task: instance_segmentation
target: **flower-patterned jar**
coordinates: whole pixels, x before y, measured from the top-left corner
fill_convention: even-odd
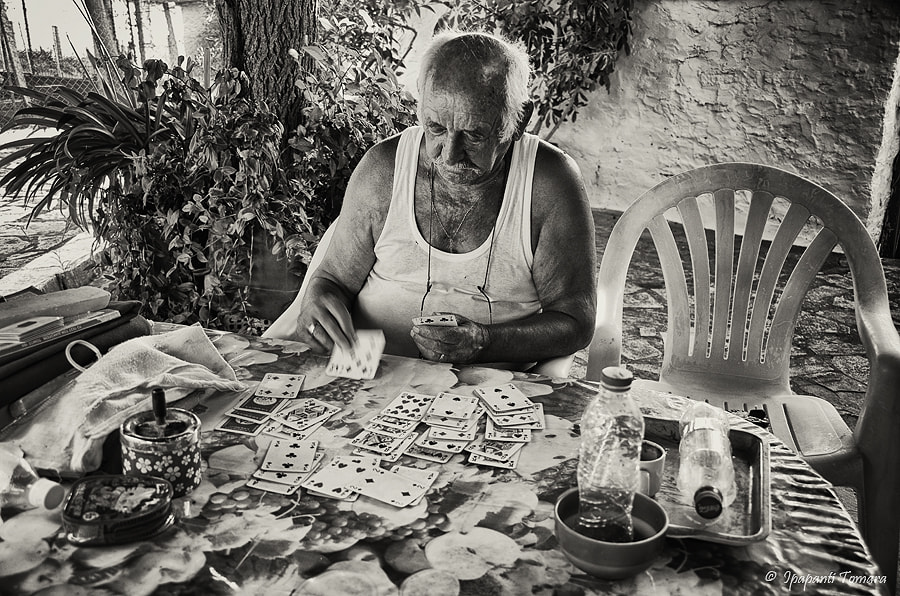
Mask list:
[[[194,413],[178,408],[167,408],[164,426],[156,422],[153,410],[138,413],[125,420],[120,427],[123,472],[127,475],[147,475],[167,480],[173,485],[173,498],[185,496],[201,483],[200,420]]]

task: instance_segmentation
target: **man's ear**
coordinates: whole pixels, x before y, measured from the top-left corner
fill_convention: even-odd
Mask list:
[[[523,103],[523,109],[521,118],[517,123],[516,129],[514,135],[514,140],[516,141],[520,140],[524,133],[534,111],[534,102],[530,99]]]

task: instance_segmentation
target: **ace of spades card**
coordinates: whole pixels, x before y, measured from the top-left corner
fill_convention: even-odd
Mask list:
[[[385,339],[382,330],[357,330],[358,343],[348,351],[335,346],[325,370],[326,374],[333,376],[360,380],[374,378],[385,346]]]

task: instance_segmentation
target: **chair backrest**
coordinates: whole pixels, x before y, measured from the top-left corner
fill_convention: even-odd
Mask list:
[[[745,163],[724,163],[691,170],[667,179],[640,196],[623,214],[614,227],[604,253],[598,277],[598,322],[589,357],[587,378],[598,378],[603,366],[619,363],[621,354],[622,304],[627,271],[635,248],[645,229],[649,229],[658,254],[666,286],[668,305],[668,326],[659,381],[676,388],[728,389],[732,394],[767,395],[789,394],[789,364],[792,336],[803,298],[828,255],[838,243],[845,253],[854,279],[857,308],[879,313],[879,321],[891,320],[883,269],[875,246],[859,219],[840,199],[820,186],[789,172],[774,167]],[[677,209],[683,223],[689,257],[684,260],[664,213],[672,208]],[[800,232],[811,225],[819,230],[795,264],[788,256]],[[763,238],[767,225],[774,225],[769,212],[775,202],[788,206],[767,249]],[[714,246],[710,246],[701,213],[701,201],[713,201],[714,214]],[[747,204],[739,195],[748,196],[747,221],[735,260],[736,235],[735,210]],[[690,271],[693,284],[688,284],[686,271]],[[866,331],[861,327],[861,337],[866,344]]]

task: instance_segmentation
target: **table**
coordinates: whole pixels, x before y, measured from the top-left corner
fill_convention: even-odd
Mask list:
[[[597,594],[720,594],[818,593],[867,594],[887,592],[856,527],[827,482],[770,434],[736,417],[735,426],[761,435],[770,442],[772,531],[765,540],[739,547],[692,540],[668,539],[665,550],[648,571],[620,583],[596,580],[570,565],[558,548],[553,530],[553,505],[558,494],[574,485],[579,436],[577,422],[595,387],[585,382],[475,367],[459,367],[385,355],[375,379],[362,382],[325,376],[326,359],[311,354],[300,344],[209,331],[212,341],[243,381],[255,382],[267,372],[306,373],[303,395],[339,404],[343,409],[314,436],[328,453],[351,452],[349,441],[382,406],[404,389],[428,394],[450,389],[457,393],[512,381],[533,400],[543,403],[548,427],[523,449],[517,470],[506,471],[467,464],[462,454],[441,465],[404,456],[399,463],[441,469],[436,483],[420,505],[399,509],[362,497],[352,504],[304,495],[284,497],[244,487],[266,448],[264,439],[206,430],[202,436],[203,484],[184,500],[182,516],[173,529],[150,541],[113,547],[77,548],[66,543],[59,532],[59,512],[26,511],[0,525],[0,583],[3,593],[41,593],[214,594]],[[179,405],[197,412],[207,430],[241,397],[238,393],[185,398]],[[677,418],[684,400],[642,392],[635,393],[645,416]]]

